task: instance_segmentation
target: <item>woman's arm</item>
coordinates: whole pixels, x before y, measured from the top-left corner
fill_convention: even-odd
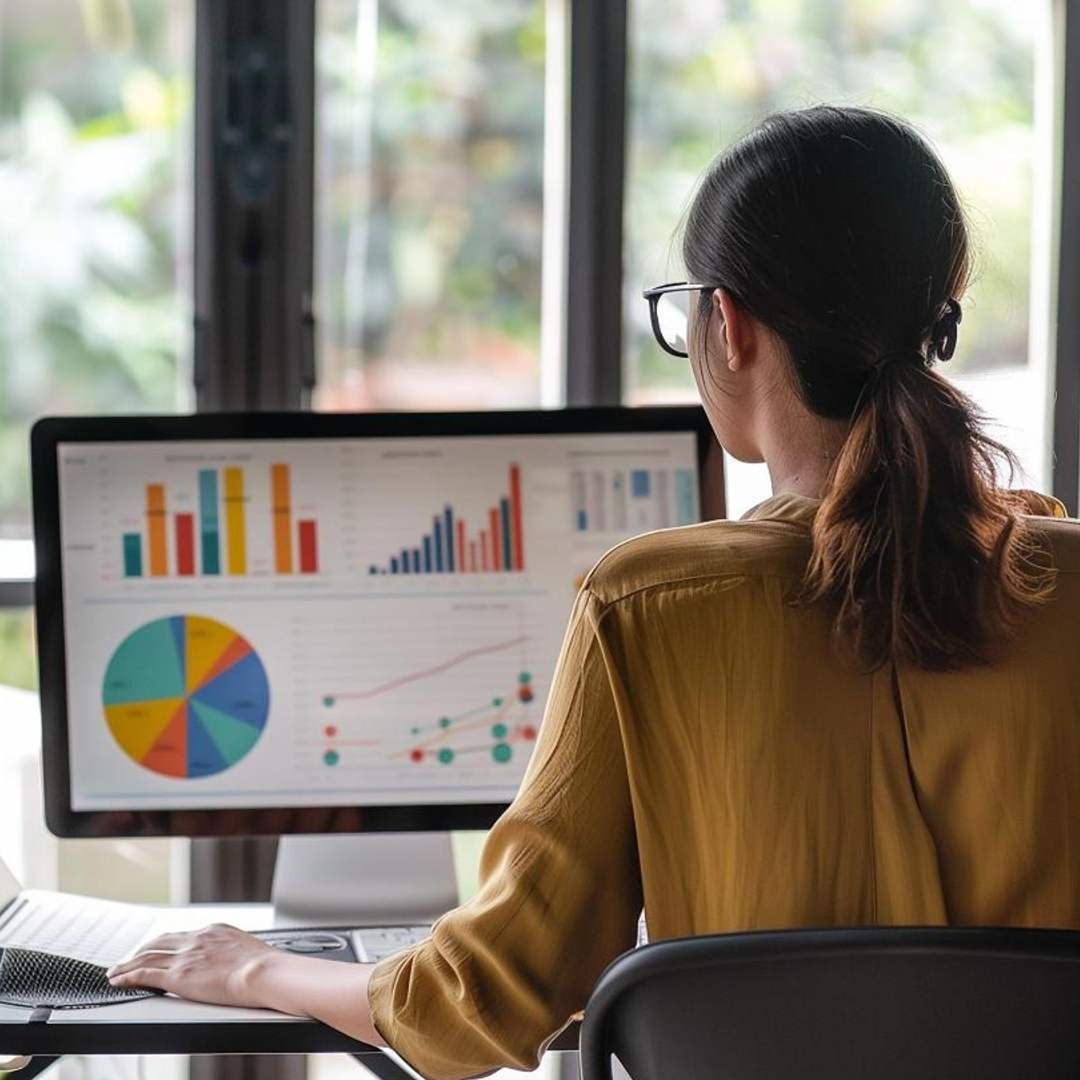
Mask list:
[[[584,1007],[597,978],[610,961],[635,944],[642,892],[629,778],[617,703],[624,697],[617,642],[608,640],[606,609],[587,585],[579,597],[559,660],[537,744],[516,800],[493,828],[482,851],[480,889],[474,899],[437,921],[429,938],[411,950],[378,963],[372,973],[368,991],[374,1023],[392,1048],[424,1076],[444,1080],[482,1075],[501,1067],[534,1069],[549,1041]]]
[[[133,958],[110,969],[109,976],[113,985],[124,987],[149,987],[194,1000],[241,1007],[260,1007],[317,1019],[362,1042],[378,1046],[387,1045],[372,1024],[368,998],[368,982],[373,965],[336,963],[282,952],[231,926],[214,925],[198,932],[163,935],[142,948]]]

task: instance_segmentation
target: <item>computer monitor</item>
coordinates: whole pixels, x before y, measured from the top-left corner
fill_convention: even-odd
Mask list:
[[[199,835],[480,828],[489,825],[513,798],[530,756],[573,599],[587,571],[609,547],[632,534],[701,520],[703,463],[714,440],[700,408],[680,407],[459,414],[261,414],[43,420],[32,432],[38,628],[47,823],[58,836]]]

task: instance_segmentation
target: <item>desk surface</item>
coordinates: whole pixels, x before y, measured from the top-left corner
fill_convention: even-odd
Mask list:
[[[0,1055],[135,1054],[380,1053],[378,1049],[352,1039],[320,1022],[267,1010],[234,1008],[201,1004],[170,997],[157,997],[95,1008],[53,1011],[45,1021],[30,1022],[31,1009],[0,1005]],[[193,905],[174,909],[177,929],[192,929],[214,922],[227,922],[248,930],[268,929],[275,924],[270,905]],[[577,1050],[577,1024],[566,1029],[551,1046],[552,1050]]]

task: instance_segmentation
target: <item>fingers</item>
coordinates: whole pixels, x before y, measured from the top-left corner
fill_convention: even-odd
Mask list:
[[[171,951],[175,952],[193,945],[201,938],[216,936],[224,932],[231,933],[241,933],[237,928],[225,923],[215,923],[196,931],[169,932],[158,936],[141,946],[138,950],[130,959],[147,952]]]
[[[167,986],[169,973],[166,968],[144,967],[136,967],[126,972],[109,976],[109,980],[112,986],[119,988],[144,988],[166,991],[170,988]]]
[[[134,956],[109,968],[106,974],[111,979],[115,976],[127,973],[133,970],[145,968],[152,969],[166,968],[176,959],[176,951],[154,950],[142,950]]]

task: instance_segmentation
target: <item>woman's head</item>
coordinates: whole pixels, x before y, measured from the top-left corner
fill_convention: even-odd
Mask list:
[[[931,148],[910,125],[883,114],[863,109],[820,107],[772,116],[713,162],[693,202],[684,231],[684,262],[693,281],[720,286],[742,314],[766,327],[785,349],[798,394],[813,413],[827,419],[849,420],[877,362],[928,353],[947,303],[962,296],[969,270],[969,243],[962,210],[948,174]],[[697,333],[692,360],[704,386],[722,374],[704,348],[711,335]],[[715,331],[720,297],[704,292],[697,326]],[[740,441],[738,414],[729,416],[734,441]]]
[[[747,461],[767,458],[809,425],[819,427],[827,466],[805,596],[835,604],[837,630],[863,662],[873,667],[891,659],[942,669],[989,661],[1006,641],[1021,612],[1046,595],[1046,573],[1034,567],[1014,496],[997,488],[994,463],[1008,453],[982,433],[974,406],[932,367],[952,355],[970,263],[969,239],[959,200],[944,166],[918,132],[900,120],[864,109],[822,107],[772,116],[714,161],[692,203],[684,230],[684,260],[691,279],[711,287],[692,303],[691,364],[720,442]]]

